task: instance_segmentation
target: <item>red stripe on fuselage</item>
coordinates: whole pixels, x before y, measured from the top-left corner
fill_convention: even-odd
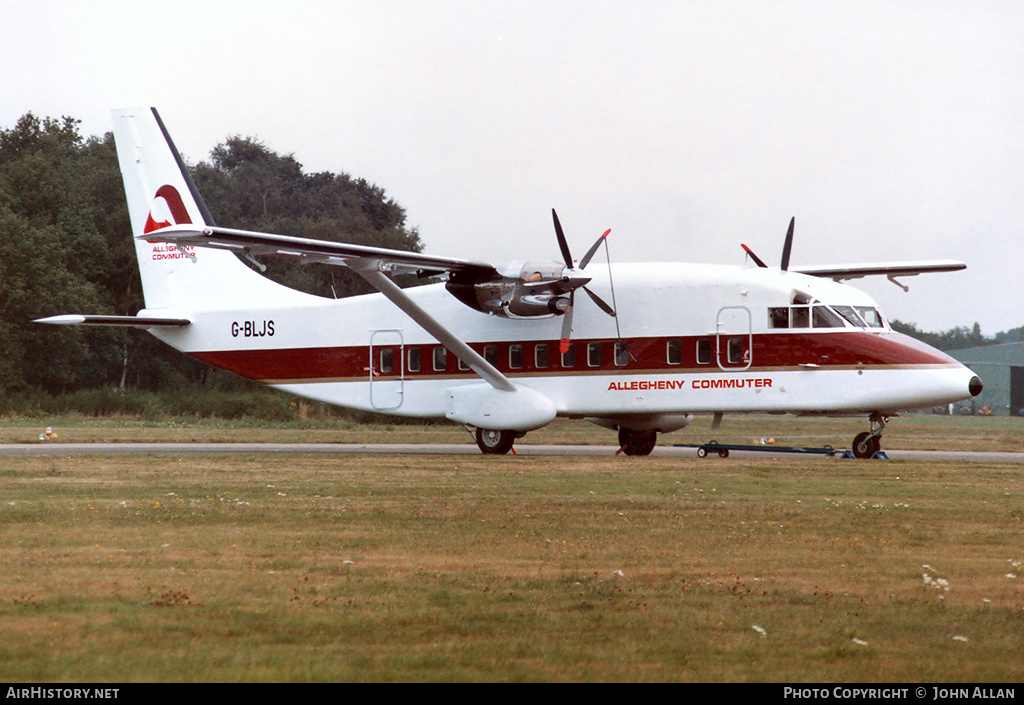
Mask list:
[[[574,340],[576,364],[572,368],[562,367],[558,340],[528,341],[497,341],[490,343],[470,343],[470,347],[483,354],[486,346],[496,346],[495,366],[505,374],[520,375],[603,373],[607,374],[723,372],[716,362],[719,347],[714,336],[628,338],[629,362],[624,366],[615,365],[613,340]],[[856,331],[835,332],[777,333],[757,334],[752,337],[751,362],[731,365],[723,358],[724,371],[749,372],[813,364],[823,368],[856,366],[864,368],[921,365],[959,365],[954,359],[935,349],[899,333],[872,333]],[[211,351],[189,353],[195,358],[250,379],[282,383],[295,382],[368,379],[370,372],[369,346],[331,347]],[[415,347],[421,349],[421,369],[415,372],[404,369],[396,354],[393,376],[404,374],[405,378],[473,376],[472,370],[460,369],[456,357],[449,352],[445,370],[434,370],[431,351],[439,344],[405,345],[405,351]],[[535,365],[534,346],[546,343],[550,356],[550,366],[541,369]],[[697,363],[698,340],[711,340],[712,356],[710,363]],[[666,351],[669,341],[681,341],[681,361],[677,364],[669,364]],[[588,365],[587,347],[591,342],[601,345],[601,365]],[[522,367],[510,368],[510,345],[522,345]],[[749,339],[743,336],[721,336],[722,349],[730,337]],[[389,375],[375,368],[374,376]]]

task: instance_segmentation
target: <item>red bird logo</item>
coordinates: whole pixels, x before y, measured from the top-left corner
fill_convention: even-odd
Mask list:
[[[165,184],[156,191],[153,204],[144,229],[145,234],[173,225],[190,224],[192,223],[182,199],[177,189],[170,185]],[[168,211],[173,222],[166,220],[159,220],[153,215],[157,210]],[[165,208],[160,205],[161,200],[166,204]]]

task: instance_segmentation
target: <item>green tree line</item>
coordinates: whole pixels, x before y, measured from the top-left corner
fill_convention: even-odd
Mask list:
[[[105,387],[158,391],[185,386],[244,387],[246,383],[179,354],[143,332],[115,329],[59,328],[30,323],[34,319],[61,313],[134,314],[143,307],[141,287],[113,135],[82,136],[76,118],[40,118],[28,112],[11,128],[0,129],[0,393],[7,396],[36,390],[48,394],[66,394],[76,390]],[[418,251],[422,248],[416,229],[407,227],[405,211],[379,187],[344,173],[306,173],[294,156],[278,154],[254,138],[231,136],[212,150],[209,159],[189,168],[218,225]],[[268,260],[267,275],[291,287],[322,296],[341,297],[368,291],[364,282],[344,268],[315,265],[299,267]]]
[[[915,323],[907,323],[897,320],[891,320],[890,324],[893,329],[922,341],[940,350],[949,351],[995,344],[1024,341],[1024,327],[998,333],[992,338],[985,337],[982,333],[979,323],[975,322],[972,327],[958,326],[946,331],[938,332],[927,332],[918,329]]]

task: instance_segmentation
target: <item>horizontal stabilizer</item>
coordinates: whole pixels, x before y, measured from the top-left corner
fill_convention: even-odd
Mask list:
[[[903,262],[851,265],[791,267],[790,271],[826,278],[830,278],[839,281],[877,275],[892,277],[912,276],[925,273],[951,272],[966,269],[966,264],[957,261],[947,260],[933,260],[935,261]]]
[[[75,325],[142,328],[146,329],[161,327],[184,327],[190,325],[191,321],[187,319],[143,316],[93,315],[67,314],[38,319],[33,322],[55,325]]]

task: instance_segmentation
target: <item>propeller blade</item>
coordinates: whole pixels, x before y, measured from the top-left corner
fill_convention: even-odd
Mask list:
[[[587,265],[594,255],[600,246],[612,231],[609,229],[603,233],[591,247],[580,262],[579,269],[585,269]]]
[[[613,317],[616,316],[615,310],[600,297],[588,288],[587,286],[582,287],[595,303],[607,314]]]
[[[793,217],[790,222],[785,241],[782,255],[781,268],[783,271],[787,271],[789,266],[794,231],[795,217]]]
[[[568,351],[571,337],[572,325],[572,318],[574,306],[574,291],[570,293],[570,305],[563,315],[562,325],[560,339],[560,353],[564,354]]]
[[[552,216],[557,239],[566,267],[573,268],[571,253],[555,209],[552,209]]]
[[[746,245],[741,243],[741,246],[744,250],[752,259],[758,267],[763,268],[767,268],[767,265]]]

